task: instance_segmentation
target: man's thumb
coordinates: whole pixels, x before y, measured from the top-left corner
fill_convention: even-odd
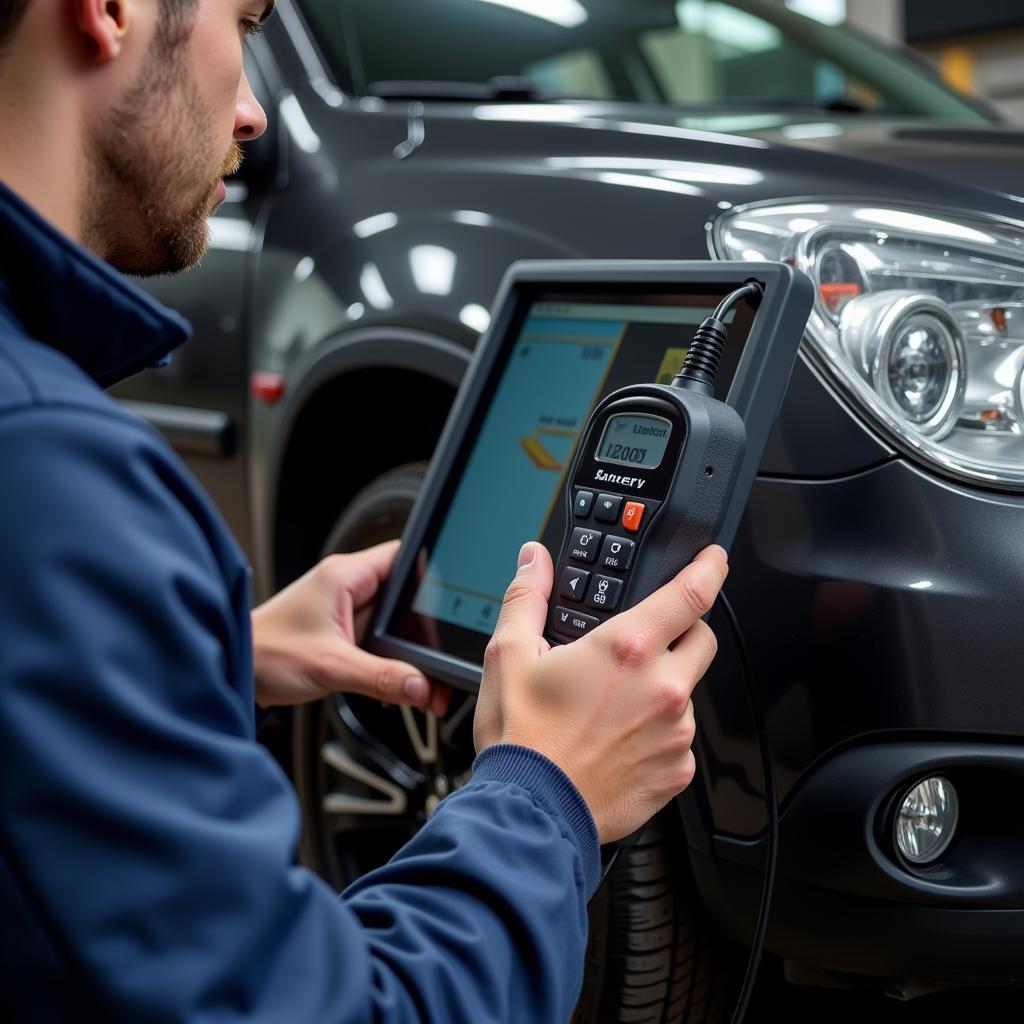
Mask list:
[[[429,704],[432,687],[419,670],[404,662],[377,657],[356,647],[347,649],[343,665],[339,665],[336,678],[332,679],[330,688],[343,692],[355,692],[389,703],[424,708]]]
[[[550,555],[546,548],[538,542],[530,542],[522,546],[519,556],[517,572],[505,595],[496,633],[511,633],[518,636],[540,636],[544,630],[553,580],[553,567]]]

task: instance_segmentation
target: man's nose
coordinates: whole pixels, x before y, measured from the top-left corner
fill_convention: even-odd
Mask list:
[[[236,141],[252,141],[258,138],[265,132],[267,125],[266,115],[262,107],[255,97],[246,76],[243,72],[240,82],[236,104],[236,112],[233,136]]]

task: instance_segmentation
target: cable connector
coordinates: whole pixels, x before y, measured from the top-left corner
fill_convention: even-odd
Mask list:
[[[715,379],[728,337],[728,330],[724,321],[730,309],[742,299],[748,297],[758,303],[764,293],[762,286],[755,281],[750,281],[724,298],[711,316],[705,319],[696,332],[682,367],[672,382],[672,386],[713,396]]]

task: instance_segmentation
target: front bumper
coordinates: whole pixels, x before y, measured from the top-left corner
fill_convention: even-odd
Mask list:
[[[775,892],[766,946],[769,950],[818,969],[954,984],[1024,981],[1024,745],[957,739],[892,738],[850,747],[820,763],[790,795],[781,815]],[[709,849],[691,849],[691,862],[702,897],[717,924],[735,940],[750,943],[761,889],[767,845],[765,835],[751,841],[715,835]],[[960,794],[960,817],[953,843],[938,863],[911,871],[900,863],[893,846],[892,823],[896,800],[915,782],[934,773],[949,778]]]

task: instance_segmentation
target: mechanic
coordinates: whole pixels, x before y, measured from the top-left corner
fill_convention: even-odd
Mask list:
[[[396,543],[327,560],[252,613],[246,562],[210,502],[158,434],[120,408],[101,389],[160,360],[188,338],[188,326],[115,271],[141,276],[182,270],[202,258],[208,214],[224,196],[222,177],[239,167],[241,143],[259,137],[267,124],[241,69],[244,38],[268,12],[263,0],[0,0],[0,561],[0,1018],[6,1020],[253,1021],[565,1021],[581,986],[587,903],[599,875],[598,846],[634,831],[689,783],[694,771],[692,690],[714,655],[714,635],[702,621],[727,573],[724,552],[710,547],[672,583],[581,642],[549,651],[542,637],[553,566],[541,544],[525,545],[487,656],[474,727],[478,756],[472,781],[443,801],[423,830],[389,863],[339,895],[295,861],[300,812],[287,779],[255,737],[255,706],[287,706],[346,690],[444,713],[449,695],[406,664],[378,659],[359,649],[360,627],[395,558]]]

